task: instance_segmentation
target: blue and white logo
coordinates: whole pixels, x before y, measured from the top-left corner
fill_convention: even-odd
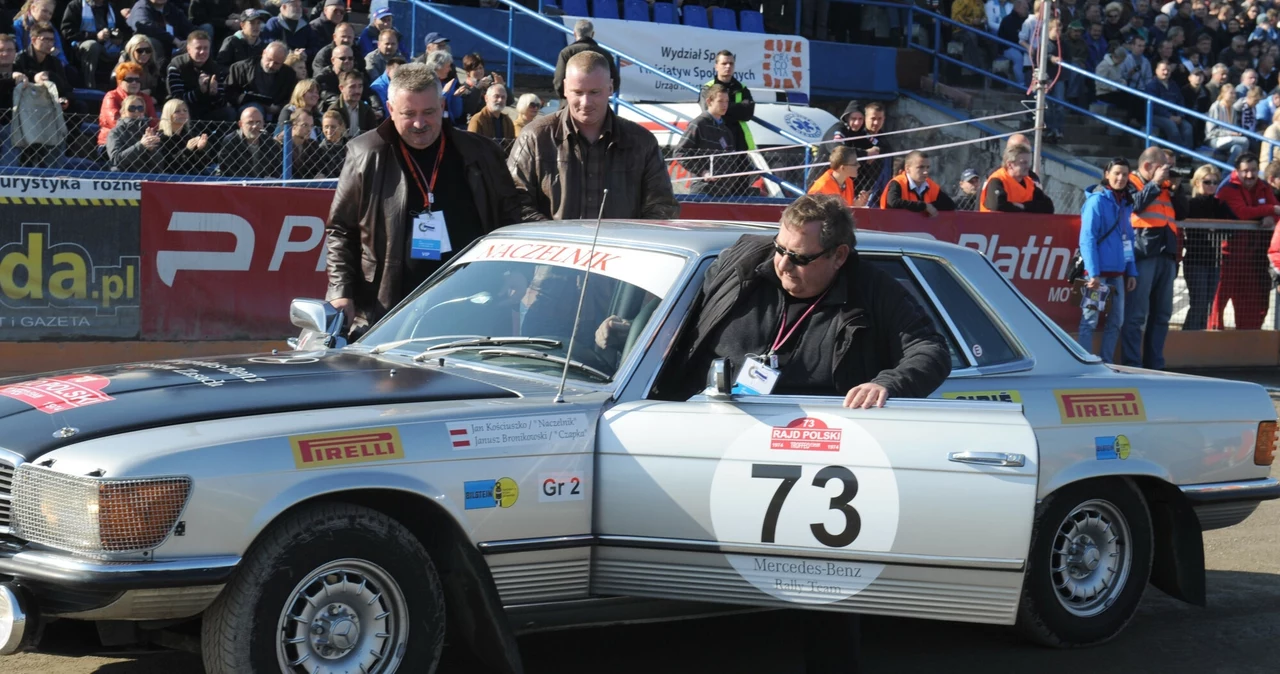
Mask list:
[[[816,123],[798,113],[790,112],[784,118],[785,124],[793,131],[802,136],[817,139],[821,138],[823,131]]]

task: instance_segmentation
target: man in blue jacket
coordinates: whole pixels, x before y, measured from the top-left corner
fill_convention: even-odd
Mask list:
[[[303,16],[301,0],[284,0],[280,5],[280,14],[269,20],[264,28],[264,36],[268,42],[283,41],[292,52],[304,51],[308,63],[323,46],[316,33]]]
[[[1109,307],[1099,356],[1107,363],[1113,362],[1118,340],[1125,315],[1125,293],[1136,288],[1138,272],[1133,251],[1134,234],[1130,220],[1133,204],[1129,178],[1130,168],[1129,161],[1117,157],[1108,164],[1101,183],[1090,192],[1082,209],[1079,247],[1085,270],[1083,293],[1095,301],[1083,307],[1077,340],[1084,348],[1092,352],[1094,332],[1104,307]]]
[[[1191,148],[1193,141],[1191,122],[1166,105],[1152,104],[1152,123],[1167,140],[1181,148]],[[1162,61],[1155,66],[1154,73],[1155,77],[1146,86],[1146,93],[1167,103],[1181,107],[1185,107],[1180,88],[1170,80],[1171,71],[1169,63]]]
[[[187,36],[196,30],[183,11],[175,5],[170,5],[167,0],[138,0],[131,9],[127,21],[129,26],[134,32],[146,35],[159,43],[165,54],[155,56],[167,58],[168,56],[185,50]]]

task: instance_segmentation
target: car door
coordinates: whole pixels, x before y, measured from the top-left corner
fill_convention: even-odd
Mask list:
[[[847,410],[836,397],[746,396],[728,400],[695,399],[683,402],[638,401],[613,407],[602,418],[597,455],[597,548],[592,580],[593,592],[758,604],[831,604],[855,611],[1012,623],[1029,541],[1036,494],[1037,456],[1035,437],[1016,404],[966,401],[893,401],[879,410]]]
[[[629,400],[610,408],[600,421],[597,454],[596,548],[592,576],[592,593],[766,605],[820,604],[851,611],[999,623],[1013,623],[1034,514],[1038,459],[1035,437],[1018,404],[953,400],[892,400],[884,409],[844,410],[838,397],[748,396],[720,399],[699,396],[687,401]],[[964,359],[952,336],[953,359]]]

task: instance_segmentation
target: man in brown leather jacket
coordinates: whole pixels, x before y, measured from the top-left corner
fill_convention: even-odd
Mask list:
[[[603,215],[608,218],[639,219],[673,219],[680,214],[666,167],[654,135],[637,124],[613,115],[608,103],[612,90],[607,59],[595,51],[582,51],[569,59],[564,82],[565,109],[532,121],[519,136],[507,162],[522,202],[522,215],[525,220],[597,218],[605,189],[609,192]]]
[[[346,313],[349,325],[373,324],[467,244],[499,227],[520,221],[519,200],[499,147],[490,140],[443,125],[443,108],[439,82],[427,65],[405,64],[392,77],[388,92],[389,119],[377,128],[350,141],[327,225],[328,302]]]

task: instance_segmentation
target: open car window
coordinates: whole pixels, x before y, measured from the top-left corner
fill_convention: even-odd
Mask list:
[[[959,331],[959,336],[979,368],[1018,361],[1021,357],[989,313],[966,285],[961,282],[949,266],[935,258],[921,257],[911,257],[912,261]]]
[[[612,378],[688,262],[682,256],[599,244],[593,254],[586,244],[496,237],[475,246],[417,290],[393,313],[362,338],[360,344],[372,347],[412,339],[398,348],[416,352],[464,340],[486,338],[543,338],[543,343],[520,343],[442,352],[452,358],[499,363],[504,367],[555,376],[563,366],[551,360],[529,357],[530,352],[562,359],[566,356],[584,281],[586,292],[571,359]],[[597,382],[603,379],[580,368],[569,370],[570,377]],[[499,350],[524,352],[500,354]]]
[[[937,332],[945,337],[950,355],[952,371],[969,367],[969,362],[961,353],[952,332],[941,318],[936,308],[920,286],[915,276],[899,256],[887,256],[865,255],[860,258],[862,262],[872,264],[878,269],[887,273],[901,283],[931,319]]]

